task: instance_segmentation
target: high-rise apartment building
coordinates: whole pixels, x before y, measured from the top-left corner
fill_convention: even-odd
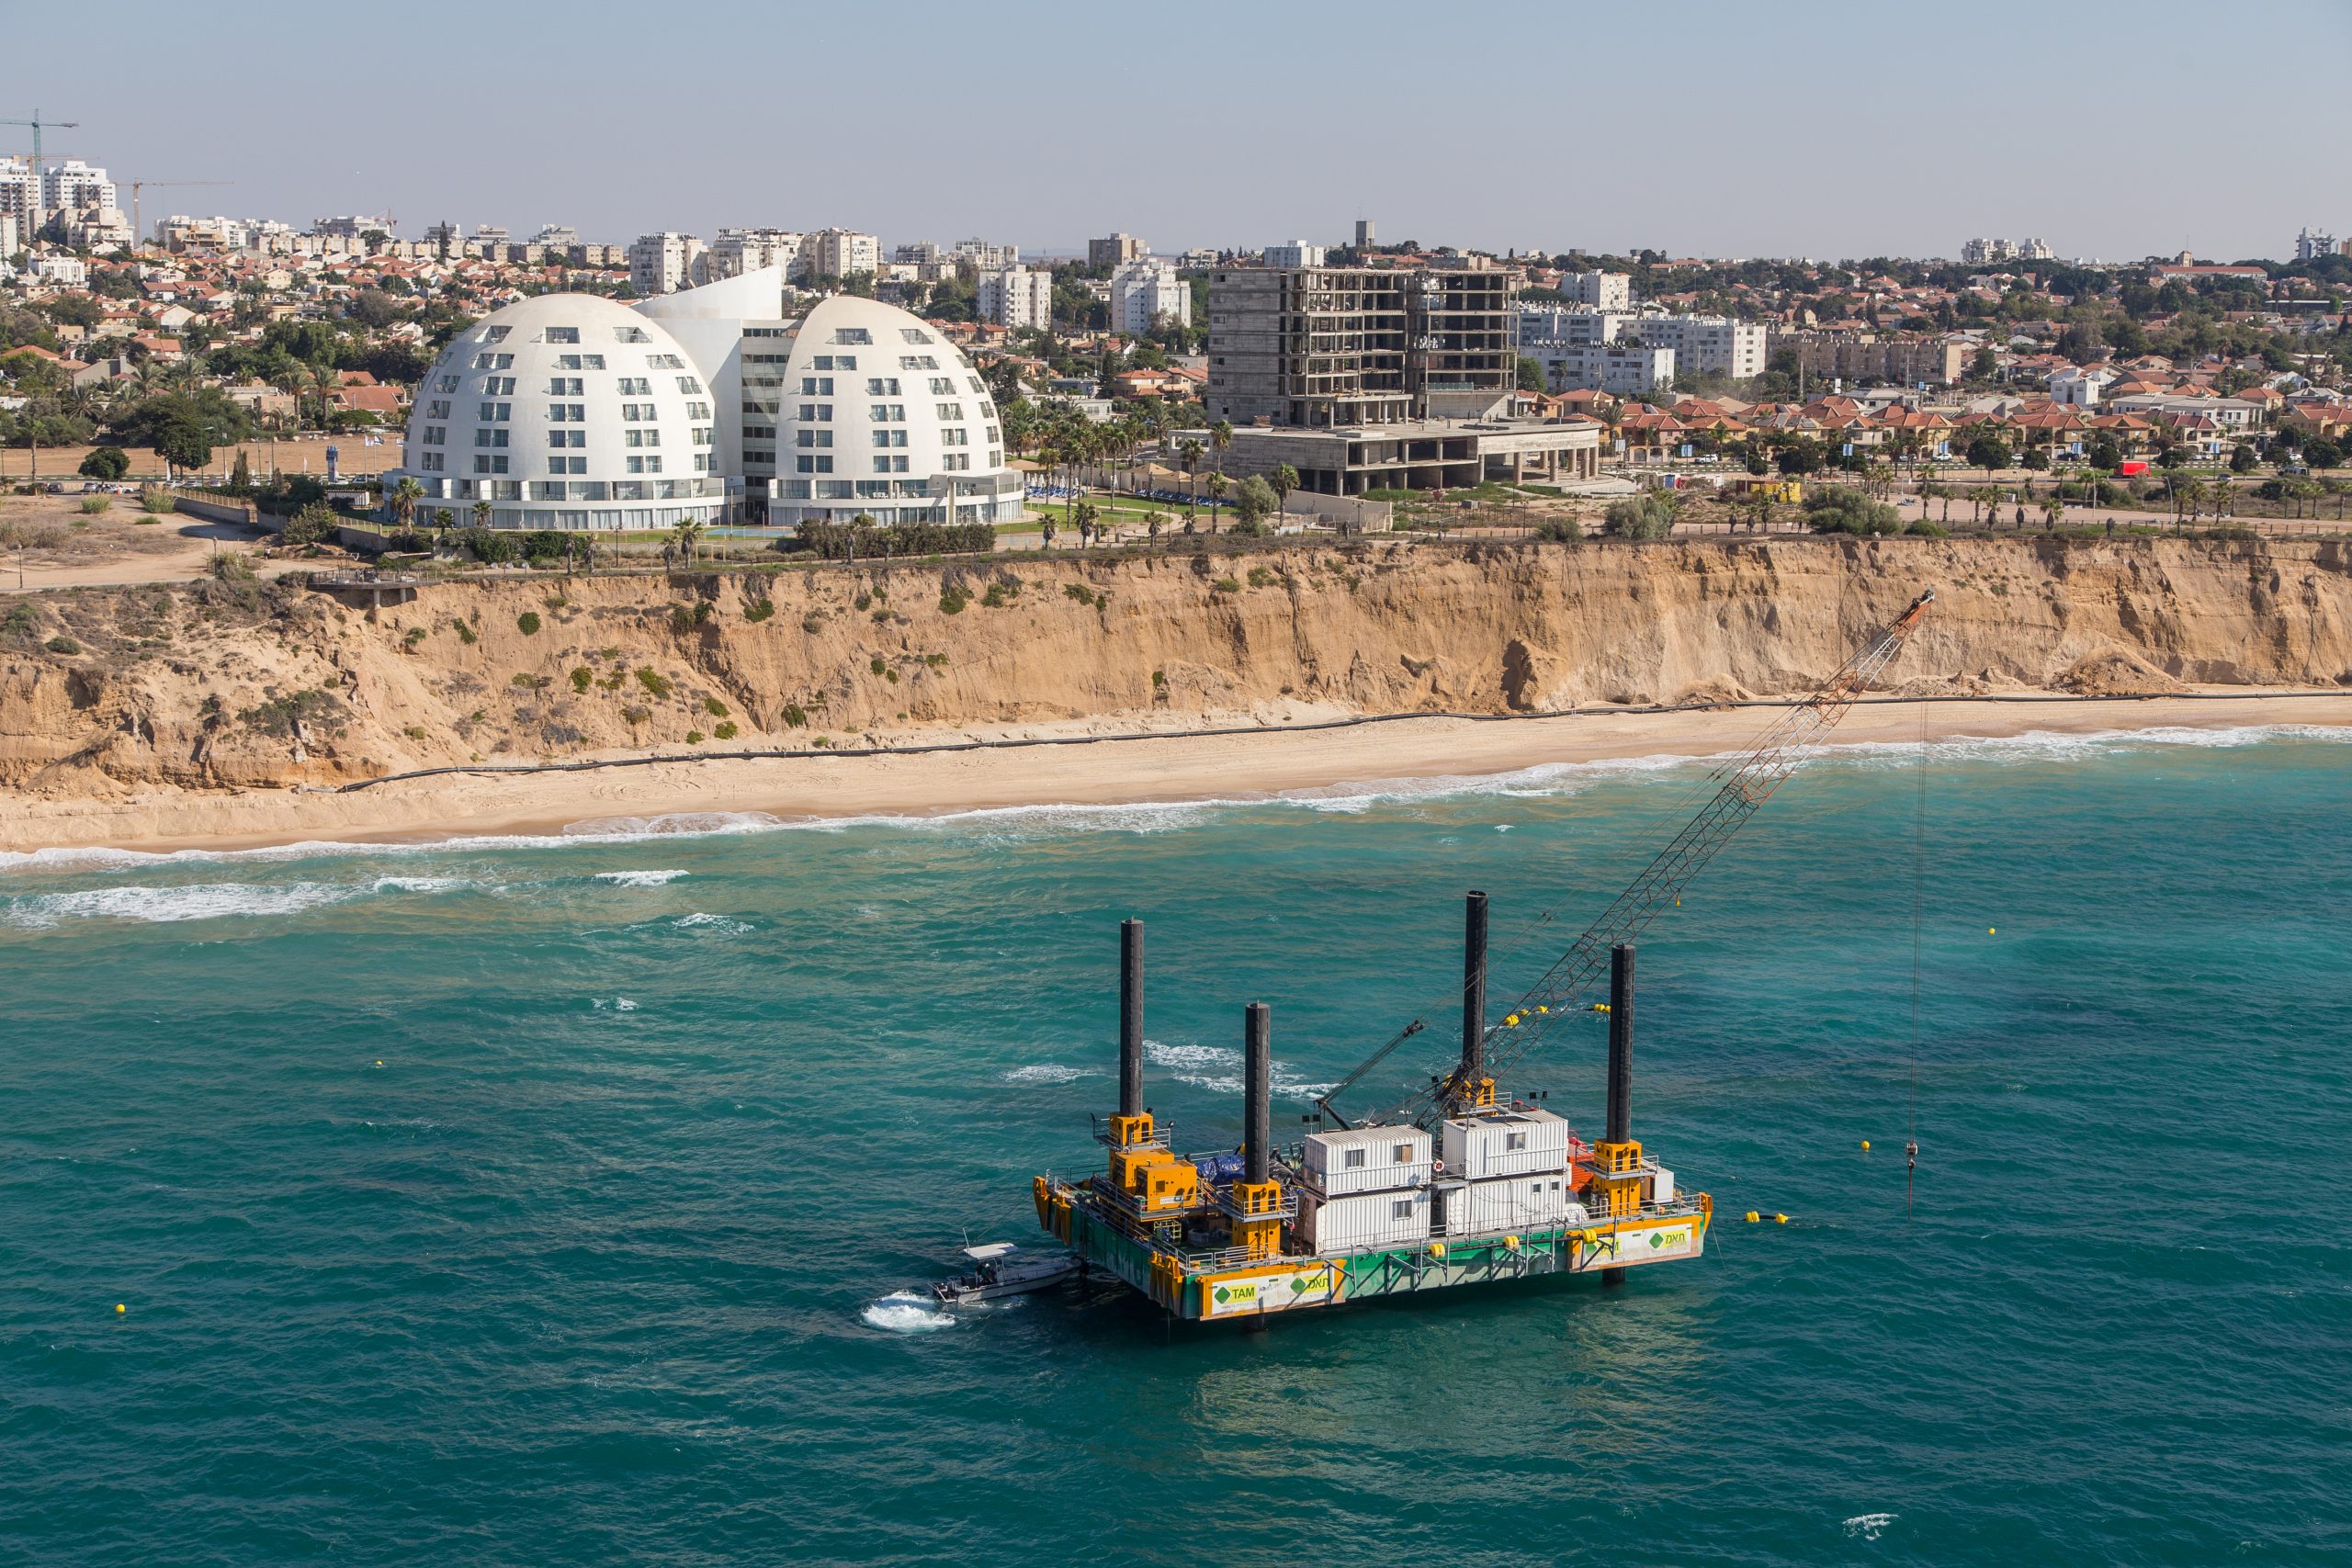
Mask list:
[[[1675,355],[1668,378],[1712,374],[1742,380],[1762,374],[1768,362],[1768,330],[1763,324],[1732,318],[1670,314],[1650,309],[1640,312],[1580,309],[1555,309],[1526,311],[1521,321],[1521,340],[1530,356],[1543,358],[1536,345],[1582,346],[1631,344],[1669,350]]]
[[[1192,321],[1191,289],[1181,278],[1173,263],[1160,258],[1141,257],[1117,267],[1110,280],[1110,323],[1113,330],[1142,337],[1163,318],[1187,327]]]
[[[1632,306],[1629,275],[1597,271],[1564,274],[1559,282],[1559,290],[1568,300],[1597,310],[1608,311],[1625,311]]]
[[[1226,267],[1210,273],[1207,407],[1210,417],[1242,424],[1262,419],[1288,426],[1344,427],[1392,423],[1421,416],[1463,396],[1507,394],[1516,384],[1516,281],[1508,271],[1430,272],[1308,265]]]
[[[628,248],[631,286],[643,298],[665,294],[693,286],[705,248],[698,237],[672,231],[640,236]]]
[[[802,246],[802,261],[808,276],[844,279],[857,274],[876,274],[881,265],[881,250],[877,236],[837,228],[829,228],[806,234]]]
[[[1327,248],[1300,240],[1267,246],[1263,254],[1263,264],[1270,267],[1295,268],[1323,266],[1327,258]]]
[[[980,316],[1008,328],[1051,328],[1053,303],[1053,278],[1051,273],[1016,266],[980,272],[978,281],[976,307]]]
[[[2298,235],[2296,245],[2296,261],[2308,262],[2340,254],[2340,248],[2335,236],[2325,231],[2306,227]]]
[[[704,272],[708,281],[718,281],[772,265],[783,267],[788,278],[800,276],[805,236],[796,231],[763,228],[741,229],[719,229],[706,255]]]
[[[2036,238],[2016,241],[1996,238],[1976,238],[1964,242],[1960,260],[1965,265],[1985,265],[2015,261],[2048,260],[2053,258],[2053,252],[2042,240]]]
[[[1138,238],[1124,232],[1116,232],[1107,237],[1090,240],[1088,247],[1088,265],[1090,268],[1118,265],[1144,255],[1148,249]]]
[[[1367,219],[1360,219],[1355,221],[1353,244],[1355,249],[1361,251],[1372,248],[1375,243],[1375,228],[1374,220]]]

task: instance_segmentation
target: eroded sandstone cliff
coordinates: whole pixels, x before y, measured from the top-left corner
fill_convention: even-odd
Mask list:
[[[1931,586],[1939,604],[1897,669],[1905,690],[2161,692],[2180,684],[2352,685],[2352,553],[2335,543],[1789,540],[1638,547],[1388,544],[1254,554],[696,575],[566,578],[537,574],[427,586],[413,603],[369,611],[305,590],[233,585],[106,591],[19,601],[0,659],[0,785],[24,792],[95,795],[165,784],[206,790],[327,782],[480,758],[552,759],[632,750],[839,744],[909,732],[1072,719],[1119,728],[1286,712],[1542,709],[1798,692],[1833,670],[1867,629]]]

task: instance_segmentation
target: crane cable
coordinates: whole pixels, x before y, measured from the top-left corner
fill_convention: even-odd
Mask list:
[[[1813,743],[1832,729],[1898,653],[1935,597],[1931,589],[1871,637],[1809,699],[1782,714],[1758,739],[1716,771],[1724,781],[1716,795],[1506,1014],[1501,1027],[1487,1030],[1485,1039],[1505,1043],[1486,1056],[1489,1074],[1498,1077],[1534,1049],[1606,964],[1609,945],[1636,935],[1801,764]],[[1458,1068],[1369,1119],[1375,1125],[1411,1112],[1414,1121],[1441,1105],[1459,1076]],[[1417,1018],[1317,1100],[1323,1113],[1336,1116],[1331,1104],[1425,1025]]]

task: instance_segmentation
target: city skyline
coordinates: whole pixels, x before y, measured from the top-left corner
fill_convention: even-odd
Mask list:
[[[1490,249],[1749,256],[1954,256],[1970,235],[2044,235],[2059,254],[2119,261],[2188,249],[2204,257],[2290,257],[2301,226],[2352,230],[2352,203],[2245,128],[2278,101],[2263,85],[2279,54],[2352,66],[2352,15],[2315,0],[2278,0],[2257,26],[2214,32],[2181,4],[2052,11],[2000,0],[1960,20],[1828,2],[1756,12],[1691,3],[1630,31],[1614,10],[1507,5],[1481,14],[1482,42],[1523,38],[1500,91],[1491,72],[1429,73],[1430,16],[1397,5],[1360,6],[1335,37],[1329,17],[1214,5],[1194,9],[1195,66],[1174,69],[1148,18],[1036,5],[978,37],[955,31],[965,12],[920,4],[881,19],[827,8],[781,20],[741,5],[706,6],[697,32],[637,39],[616,6],[485,12],[428,0],[402,30],[274,2],[243,8],[234,29],[183,40],[171,33],[183,13],[133,0],[119,25],[173,39],[112,64],[104,92],[68,80],[15,90],[10,113],[80,122],[47,135],[45,151],[149,182],[145,219],[187,209],[289,220],[390,210],[406,238],[442,220],[526,235],[550,221],[612,242],[663,230],[844,225],[898,243],[978,234],[1035,253],[1082,253],[1087,237],[1125,229],[1162,252],[1344,239],[1356,217],[1374,219],[1382,239]],[[774,40],[789,85],[771,94],[712,79],[707,40],[723,36],[738,59]],[[22,11],[8,25],[26,59],[62,58],[73,28],[62,13]],[[2343,145],[2352,109],[2333,99],[2293,108],[2294,142]],[[2120,158],[2143,114],[2162,158]],[[224,80],[276,85],[267,91],[190,94]],[[302,85],[342,83],[312,113]],[[643,78],[635,109],[617,59]],[[233,181],[184,193],[164,181]],[[0,152],[29,150],[17,128]]]

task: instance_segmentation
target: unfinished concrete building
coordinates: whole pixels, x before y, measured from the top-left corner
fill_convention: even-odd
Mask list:
[[[1467,415],[1513,389],[1516,376],[1515,279],[1501,270],[1416,271],[1326,266],[1287,268],[1238,266],[1216,269],[1210,276],[1207,409],[1212,420],[1322,429],[1363,427],[1437,415]]]

